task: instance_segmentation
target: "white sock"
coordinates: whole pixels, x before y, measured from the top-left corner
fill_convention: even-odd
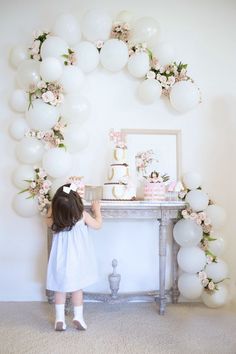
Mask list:
[[[86,329],[87,329],[87,326],[84,320],[83,315],[83,305],[79,305],[81,306],[74,306],[74,316],[73,320],[75,320],[79,321],[83,328]]]
[[[55,312],[56,316],[55,323],[58,322],[63,322],[63,329],[67,328],[66,327],[65,320],[65,305],[63,304],[55,304]]]

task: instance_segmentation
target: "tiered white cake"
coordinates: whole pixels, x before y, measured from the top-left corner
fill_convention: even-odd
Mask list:
[[[103,187],[103,200],[134,200],[136,197],[136,188],[131,181],[129,173],[129,168],[127,160],[127,146],[115,146],[113,153],[113,159],[111,164],[109,168],[107,181]]]

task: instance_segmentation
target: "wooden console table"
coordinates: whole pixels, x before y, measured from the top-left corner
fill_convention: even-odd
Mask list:
[[[168,227],[174,223],[178,217],[178,213],[186,207],[186,203],[181,201],[145,202],[147,201],[101,201],[101,211],[104,219],[110,219],[114,220],[119,219],[144,219],[142,220],[153,219],[159,221],[159,292],[155,291],[147,294],[136,293],[136,295],[126,296],[126,300],[131,301],[135,299],[146,300],[151,296],[155,301],[159,303],[159,314],[164,316],[167,296],[170,291],[170,293],[173,304],[177,302],[179,297],[178,284],[178,271],[177,258],[178,246],[173,238],[172,255],[172,272],[173,282],[171,290],[167,292],[165,288],[166,278],[166,259],[167,237]],[[84,294],[85,299],[109,302],[120,302],[125,301],[125,296],[119,295],[114,301],[109,294],[85,293]],[[50,303],[53,301],[53,292],[47,290],[46,294]],[[48,247],[50,252],[52,238],[49,232],[48,243]],[[86,210],[90,210],[90,205],[85,205]]]

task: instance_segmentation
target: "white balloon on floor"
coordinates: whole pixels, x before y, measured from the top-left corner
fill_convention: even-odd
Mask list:
[[[173,63],[175,60],[176,54],[174,49],[170,42],[160,42],[158,43],[157,43],[153,46],[152,51],[153,56],[157,58],[159,63],[163,66],[169,64]]]
[[[46,57],[40,64],[40,74],[43,80],[47,82],[55,81],[59,79],[61,76],[63,71],[63,67],[61,61],[56,58],[52,57]]]
[[[143,103],[150,104],[154,103],[154,102],[160,98],[162,92],[162,88],[160,83],[157,80],[153,79],[147,79],[140,83],[139,87],[138,88],[138,96]]]
[[[65,40],[57,36],[50,36],[42,43],[41,50],[41,56],[43,60],[49,57],[53,57],[58,59],[59,60],[63,63],[65,59],[63,59],[62,55],[68,54],[68,45]]]
[[[200,190],[196,189],[188,192],[185,198],[185,200],[190,206],[193,210],[197,212],[205,210],[207,208],[209,201],[208,195],[204,192]]]
[[[12,179],[14,184],[17,188],[24,189],[28,188],[29,184],[28,180],[33,180],[35,177],[35,173],[34,169],[32,165],[27,165],[21,164],[15,169],[12,175]]]
[[[82,123],[87,120],[88,117],[90,112],[90,105],[88,100],[84,97],[77,94],[69,94],[65,96],[64,101],[61,106],[61,110],[62,120],[68,123]]]
[[[195,172],[188,172],[184,174],[182,178],[185,187],[190,190],[199,188],[200,187],[202,182],[202,178],[200,174]]]
[[[59,118],[60,114],[58,107],[49,104],[40,99],[34,99],[31,106],[29,109],[26,113],[26,119],[31,129],[46,131],[49,130],[55,125]]]
[[[197,86],[190,81],[179,81],[173,85],[170,91],[170,100],[171,104],[178,112],[183,113],[187,112],[194,108],[199,104],[200,100],[200,94],[198,89]]]
[[[93,71],[97,66],[99,62],[100,58],[99,53],[95,45],[88,41],[83,41],[79,43],[72,49],[76,52],[75,53],[77,62],[77,66],[85,73],[87,73]]]
[[[17,76],[16,76],[18,84],[27,92],[28,92],[31,86],[37,85],[37,84],[40,80],[39,65],[39,61],[29,59],[21,62],[17,70]]]
[[[25,134],[29,129],[29,127],[25,119],[20,117],[13,120],[9,127],[9,132],[12,138],[13,138],[17,140],[21,140],[25,135]]]
[[[100,60],[103,67],[110,71],[114,72],[119,71],[126,65],[129,57],[127,45],[123,41],[116,39],[109,39],[109,40],[105,42],[105,43],[101,49],[100,54]]]
[[[128,63],[128,70],[131,75],[137,78],[144,78],[148,71],[149,71],[150,67],[149,57],[147,53],[145,52],[139,52],[134,54],[129,58]]]
[[[83,71],[76,66],[72,65],[70,65],[64,67],[63,72],[59,80],[59,81],[63,87],[65,93],[69,93],[78,92],[81,88],[83,85],[85,79]]]
[[[203,270],[206,264],[206,257],[205,252],[198,247],[181,247],[178,253],[177,258],[178,263],[180,268],[185,272],[190,273],[197,273],[202,270]]]
[[[37,139],[33,137],[24,137],[16,146],[16,155],[19,161],[26,164],[34,164],[41,161],[44,152],[44,148],[42,142]]]
[[[213,280],[213,282],[219,282],[227,278],[228,274],[228,267],[226,263],[222,260],[221,259],[217,259],[217,262],[213,262],[207,265],[205,269],[205,271],[208,277],[209,278]]]
[[[68,152],[72,153],[76,153],[81,150],[85,148],[88,144],[89,140],[89,135],[85,129],[81,129],[81,127],[77,124],[68,124],[64,131],[64,136],[66,148],[67,148]]]
[[[10,62],[13,67],[16,68],[18,67],[20,63],[28,59],[29,57],[28,48],[25,48],[27,47],[20,44],[16,44],[11,50],[10,53]]]
[[[15,89],[17,90],[14,90],[10,98],[10,105],[13,110],[17,112],[21,113],[25,112],[28,107],[29,104],[28,95],[25,91],[20,89]]]
[[[69,14],[61,14],[56,20],[55,24],[53,25],[52,32],[57,36],[62,38],[71,46],[72,46],[81,40],[81,33],[79,25],[77,20],[73,15]]]
[[[226,214],[225,210],[221,207],[217,205],[209,205],[206,210],[206,213],[209,219],[210,219],[210,223],[212,224],[213,228],[217,229],[223,226],[226,220]]]
[[[87,40],[94,42],[100,40],[104,41],[108,39],[110,35],[112,27],[112,19],[108,13],[102,9],[101,9],[95,8],[97,9],[92,9],[86,12],[82,20],[82,24],[81,27],[83,35]]]
[[[13,199],[13,204],[12,202],[13,208],[17,214],[23,217],[31,217],[37,215],[39,211],[38,207],[38,203],[37,198],[32,198],[29,193],[25,192],[25,193],[15,195],[15,196]]]
[[[209,307],[211,308],[215,308],[220,307],[226,304],[228,299],[228,291],[226,286],[222,284],[219,284],[217,285],[218,289],[213,292],[204,291],[202,294],[201,298],[204,304]]]
[[[143,42],[148,44],[151,45],[158,41],[160,34],[160,27],[158,22],[154,19],[150,17],[142,17],[135,22],[131,31],[130,38],[131,43],[143,43]]]
[[[59,178],[67,175],[72,165],[72,159],[70,154],[63,149],[61,148],[53,148],[49,150],[43,155],[42,165],[47,174],[54,178]]]
[[[178,281],[178,286],[181,296],[182,294],[185,298],[193,300],[199,298],[201,295],[203,291],[203,286],[199,277],[195,274],[184,273],[180,275]]]
[[[212,233],[211,238],[213,238],[216,240],[210,241],[208,243],[208,250],[216,256],[219,257],[223,252],[225,248],[225,241],[222,237],[216,236],[213,234]]]
[[[187,247],[196,246],[200,241],[202,239],[203,233],[202,227],[195,222],[194,220],[186,219],[180,219],[175,225],[173,229],[173,235],[176,242],[183,247]]]

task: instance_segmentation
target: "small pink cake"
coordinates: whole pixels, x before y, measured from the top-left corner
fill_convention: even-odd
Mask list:
[[[144,186],[144,200],[149,200],[158,201],[165,200],[166,194],[166,189],[165,184],[161,182],[161,183],[146,182]]]

